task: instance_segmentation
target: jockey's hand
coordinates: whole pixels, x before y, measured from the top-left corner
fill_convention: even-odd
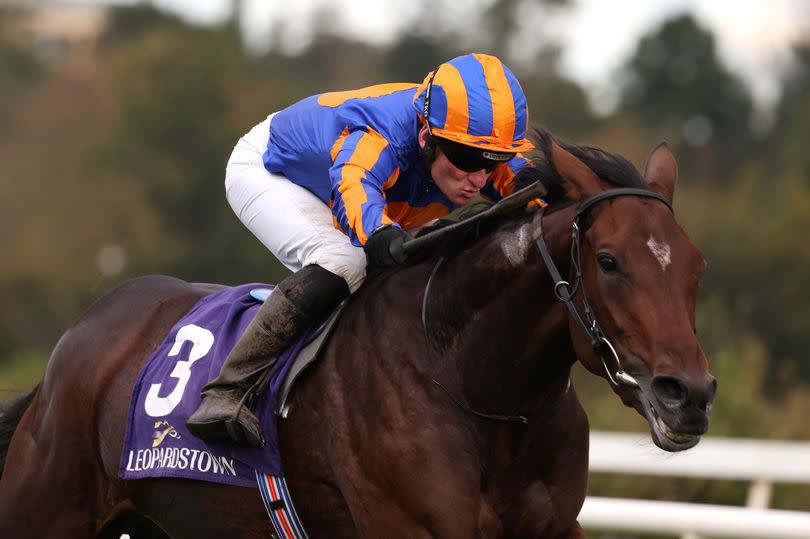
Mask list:
[[[369,266],[384,268],[395,266],[405,261],[407,257],[401,248],[403,243],[411,239],[411,235],[400,228],[392,225],[384,225],[373,232],[369,237],[364,246]]]

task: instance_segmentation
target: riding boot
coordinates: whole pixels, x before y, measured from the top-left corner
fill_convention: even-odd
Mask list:
[[[269,371],[281,353],[301,331],[321,320],[344,298],[349,295],[348,285],[343,278],[316,265],[309,265],[282,281],[267,299],[227,357],[218,376],[203,387],[201,405],[186,423],[188,430],[199,438],[212,441],[232,439],[236,444],[252,447],[264,447],[264,440],[260,422],[244,403],[252,398],[265,380],[263,374]]]

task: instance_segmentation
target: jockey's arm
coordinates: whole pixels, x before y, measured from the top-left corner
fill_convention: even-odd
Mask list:
[[[385,209],[386,203],[384,190],[396,181],[399,171],[395,153],[386,139],[371,128],[345,133],[335,144],[332,152],[333,164],[329,171],[332,184],[332,211],[339,226],[350,238],[353,244],[363,246],[371,233],[384,225],[399,226],[386,215]]]

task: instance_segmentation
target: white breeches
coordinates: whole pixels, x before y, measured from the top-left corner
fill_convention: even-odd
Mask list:
[[[290,270],[295,271],[307,265],[316,264],[344,278],[353,293],[362,283],[366,274],[366,257],[362,248],[354,246],[343,232],[334,227],[332,214],[328,206],[306,189],[295,184],[282,175],[269,173],[263,166],[263,154],[267,147],[271,114],[266,120],[256,126],[238,141],[227,165],[225,182],[226,198],[242,223]]]

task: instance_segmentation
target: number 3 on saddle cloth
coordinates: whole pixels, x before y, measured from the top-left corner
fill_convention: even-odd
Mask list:
[[[224,289],[202,299],[174,326],[143,368],[135,384],[128,414],[127,426],[119,474],[124,479],[171,477],[208,481],[247,487],[258,486],[279,538],[306,538],[286,488],[279,451],[277,417],[295,378],[311,362],[342,311],[342,304],[320,327],[309,330],[287,349],[272,368],[266,388],[257,398],[252,409],[263,425],[266,444],[264,448],[248,448],[226,443],[205,442],[191,435],[185,428],[186,420],[200,404],[200,392],[203,385],[218,375],[221,365],[271,290],[265,285],[250,284]]]

